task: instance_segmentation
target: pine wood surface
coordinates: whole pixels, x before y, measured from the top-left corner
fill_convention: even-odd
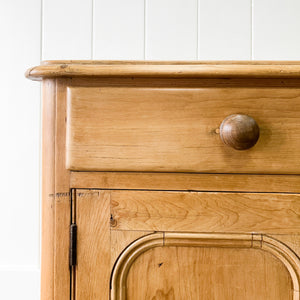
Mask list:
[[[178,191],[182,190],[195,191],[224,191],[247,192],[255,192],[296,193],[300,192],[300,175],[260,175],[238,174],[203,174],[181,173],[150,173],[144,172],[140,173],[134,172],[71,172],[70,179],[70,184],[72,188],[84,188],[121,189],[146,190],[169,190]]]
[[[78,228],[78,241],[76,275],[76,300],[97,299],[108,299],[110,274],[111,270],[110,259],[111,243],[110,238],[110,192],[96,191],[76,190],[76,220]]]
[[[299,194],[243,193],[204,193],[191,192],[187,193],[181,192],[125,191],[111,191],[112,206],[111,211],[114,222],[114,228],[125,230],[143,230],[187,232],[234,232],[238,233],[245,232],[274,233],[293,233],[298,232],[300,224],[299,221],[300,207]]]
[[[300,122],[298,117],[300,109],[300,88],[261,88],[257,89],[240,87],[232,88],[151,88],[69,87],[68,92],[67,141],[67,169],[84,171],[135,171],[229,173],[298,174],[300,170],[299,153]],[[220,124],[228,115],[239,113],[249,115],[255,119],[260,129],[260,138],[253,148],[243,151],[238,151],[229,147],[222,142],[219,133]]]
[[[270,257],[277,258],[277,265],[281,265],[281,270],[289,271],[285,279],[291,284],[283,284],[284,280],[276,280],[276,286],[272,288],[271,294],[276,290],[282,292],[270,295],[270,291],[264,290],[265,284],[267,265],[263,265],[262,274],[255,273],[255,278],[247,278],[247,283],[252,282],[256,284],[261,291],[257,296],[264,295],[265,299],[282,299],[282,296],[289,296],[294,300],[299,300],[299,259],[291,249],[279,241],[267,236],[256,234],[223,234],[171,233],[164,233],[160,232],[145,236],[135,241],[124,250],[118,259],[113,271],[111,283],[112,288],[111,293],[111,300],[118,300],[128,299],[128,276],[137,261],[150,251],[156,251],[155,248],[159,247],[163,253],[173,247],[178,249],[183,248],[198,248],[200,251],[208,249],[214,250],[223,249],[219,252],[222,256],[228,249],[234,257],[235,250],[246,250],[243,255],[251,254],[253,248],[258,256],[262,249],[262,254]],[[222,273],[219,272],[222,267],[228,268],[228,259],[224,260],[221,266],[216,271],[213,267],[212,269],[220,280],[220,285],[224,290],[217,294],[218,288],[216,284],[219,280],[212,282],[215,289],[211,289],[211,285],[204,286],[203,290],[199,290],[195,292],[196,288],[192,291],[193,298],[188,297],[191,290],[191,285],[185,286],[178,291],[178,285],[182,288],[181,281],[185,281],[197,266],[187,263],[190,257],[184,256],[183,260],[179,262],[179,268],[181,272],[171,272],[161,278],[164,286],[182,273],[188,274],[183,278],[181,278],[180,283],[176,282],[175,286],[171,288],[171,295],[162,292],[157,286],[161,286],[161,282],[150,291],[158,297],[176,299],[177,295],[183,292],[184,298],[193,299],[198,299],[201,293],[212,293],[219,298],[225,295],[227,299],[240,299],[242,295],[231,295],[237,286],[243,291],[247,298],[253,296],[256,298],[250,291],[251,287],[238,284],[230,288],[229,296],[226,292],[226,281],[221,279]],[[149,292],[149,281],[158,277],[160,272],[157,268],[160,268],[165,261],[161,261],[153,266],[156,274],[149,277],[148,281],[144,282],[139,287],[139,282],[135,281],[135,284],[138,289],[143,285]],[[272,275],[279,276],[280,270],[273,269]],[[148,265],[143,270],[149,271],[152,265]],[[172,266],[174,261],[168,256]],[[192,281],[198,275],[202,273],[192,276]],[[215,255],[212,260],[216,262],[217,258]],[[177,293],[172,293],[172,289],[176,289]],[[241,276],[243,277],[249,275],[249,272]],[[140,291],[134,291],[137,295]],[[170,273],[175,275],[170,277]],[[256,267],[260,265],[255,263]],[[133,271],[134,276],[137,273]]]
[[[146,235],[153,233],[152,231],[131,231],[115,230],[111,230],[110,234],[111,238],[111,259],[110,270],[113,270],[114,265],[117,260],[119,256],[126,247],[139,238],[140,238]]]
[[[41,275],[41,296],[43,300],[66,299],[70,298],[70,276],[68,260],[69,236],[70,214],[70,201],[69,172],[65,167],[65,125],[66,103],[64,94],[66,90],[64,81],[58,82],[46,79],[43,83],[43,149],[42,162],[43,166],[42,193],[42,252]]]
[[[112,282],[112,299],[147,299],[152,296],[156,299],[195,299],[199,298],[210,299],[270,299],[288,299],[299,300],[299,258],[293,253],[291,241],[297,245],[297,235],[274,235],[278,240],[257,234],[227,234],[162,232],[152,234],[148,232],[115,230],[117,220],[110,217],[109,205],[116,206],[120,205],[115,202],[114,194],[120,191],[106,191],[81,189],[76,191],[76,219],[78,226],[81,230],[78,237],[79,249],[76,276],[76,288],[77,296],[83,299],[96,298],[101,294],[101,299],[109,296],[100,292],[109,290],[108,280],[114,267]],[[118,278],[123,278],[125,284],[118,284]],[[155,210],[161,211],[159,207],[154,203]],[[165,196],[168,192],[151,192],[160,193]],[[128,199],[128,195],[123,195],[122,199]],[[133,208],[136,204],[129,199]],[[179,193],[187,195],[200,193]],[[288,243],[289,248],[280,241]],[[137,190],[130,193],[138,194]],[[98,267],[101,259],[101,268]],[[123,261],[120,266],[119,260]]]
[[[130,268],[127,281],[127,299],[133,300],[148,299],[162,300],[199,299],[211,299],[218,300],[229,299],[262,300],[273,299],[284,300],[293,299],[291,284],[291,279],[284,265],[270,254],[259,251],[247,249],[198,248],[196,247],[165,247],[163,248],[154,248],[139,256]],[[139,280],[141,278],[148,279],[146,280]]]
[[[275,239],[279,240],[289,247],[289,248],[293,250],[298,257],[300,257],[300,233],[296,233],[294,234],[272,234],[268,235]]]
[[[55,299],[63,298],[70,298],[70,279],[68,250],[69,246],[69,229],[71,221],[70,216],[71,207],[70,204],[70,177],[69,179],[70,172],[65,168],[66,160],[65,152],[64,150],[66,146],[66,126],[65,119],[67,106],[65,93],[68,80],[56,81],[56,114],[55,137],[55,241],[54,245],[55,249],[54,255],[55,265],[54,273],[55,287]]]
[[[91,77],[84,76],[80,77],[72,77],[69,87],[134,87],[165,88],[169,87],[180,88],[196,88],[207,87],[211,88],[232,87],[250,87],[255,88],[266,87],[299,88],[300,82],[300,78],[248,78],[239,77],[213,78],[185,78],[153,77],[149,78],[145,77],[111,77],[107,76],[103,77]]]
[[[179,299],[270,299],[299,300],[300,265],[299,204],[299,127],[300,62],[149,62],[51,61],[28,71],[26,75],[32,79],[43,79],[43,143],[41,300],[109,299],[111,286],[111,300],[131,299]],[[220,138],[218,129],[225,117],[234,113],[247,114],[255,119],[261,131],[261,136],[256,145],[248,151],[235,151],[224,145]],[[72,192],[75,210],[72,219],[78,223],[78,265],[70,272],[68,263],[69,231],[71,220],[71,188],[77,189]]]
[[[78,77],[82,76],[95,77],[103,77],[107,76],[116,77],[128,77],[132,76],[143,77],[188,77],[211,78],[234,77],[257,78],[295,78],[299,77],[300,67],[298,62],[248,62],[250,61],[238,62],[234,61],[230,62],[202,62],[198,61],[192,62],[149,62],[131,61],[126,62],[112,61],[53,61],[49,61],[39,66],[28,69],[26,73],[26,77],[33,80],[41,80],[42,78],[57,77]]]
[[[43,83],[43,97],[42,116],[43,114],[42,127],[44,133],[42,139],[42,149],[43,153],[42,158],[42,221],[41,244],[42,244],[41,251],[41,299],[46,300],[50,300],[54,299],[54,257],[55,249],[54,245],[55,239],[55,232],[54,228],[55,222],[55,207],[54,209],[55,199],[54,197],[55,193],[55,117],[56,103],[55,94],[56,84],[51,80],[45,80]]]

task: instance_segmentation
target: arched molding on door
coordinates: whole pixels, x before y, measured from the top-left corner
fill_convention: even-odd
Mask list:
[[[155,247],[170,247],[174,246],[181,247],[199,247],[232,248],[251,248],[260,251],[265,251],[273,255],[284,264],[290,275],[293,285],[293,300],[300,300],[299,285],[300,287],[300,261],[297,255],[287,246],[283,243],[271,237],[260,234],[234,234],[212,233],[182,233],[158,232],[141,237],[126,247],[117,260],[113,269],[111,279],[111,300],[126,300],[126,286],[127,276],[130,269],[135,260],[142,254]]]

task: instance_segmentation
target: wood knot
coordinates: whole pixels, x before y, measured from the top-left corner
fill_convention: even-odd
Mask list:
[[[117,226],[117,222],[114,218],[112,214],[110,218],[110,223],[111,227],[116,227]]]

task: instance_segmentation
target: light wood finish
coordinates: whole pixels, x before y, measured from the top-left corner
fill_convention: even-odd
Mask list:
[[[108,77],[72,77],[72,81],[70,83],[70,87],[138,87],[165,88],[169,87],[178,88],[199,88],[206,87],[210,88],[225,87],[250,87],[254,88],[267,87],[296,88],[299,88],[300,82],[300,78],[239,78],[200,78],[177,78],[161,77],[157,78],[137,77]]]
[[[254,88],[184,88],[180,89],[168,88],[123,88],[69,87],[68,94],[67,169],[84,171],[139,171],[180,172],[237,173],[296,174],[300,172],[300,155],[298,149],[300,145],[300,121],[298,117],[300,109],[300,89]],[[239,112],[251,115],[257,122],[260,128],[260,139],[254,147],[246,151],[238,151],[224,145],[218,133],[219,127],[226,116]]]
[[[108,280],[113,266],[111,281],[111,300],[134,299],[147,299],[154,296],[158,299],[176,299],[177,295],[182,299],[195,299],[214,296],[219,299],[240,299],[273,299],[288,299],[299,300],[300,262],[298,256],[288,247],[283,243],[271,237],[260,234],[242,233],[228,234],[162,232],[154,233],[135,231],[115,231],[115,218],[109,220],[109,205],[116,205],[113,193],[120,193],[115,191],[86,190],[82,189],[76,192],[77,221],[78,227],[82,230],[78,237],[79,246],[76,289],[83,299],[99,297],[101,290],[108,290]],[[216,282],[220,284],[212,289]],[[123,195],[124,200],[129,195]],[[136,190],[130,193],[137,194]],[[130,202],[133,207],[136,203]],[[101,259],[101,268],[98,267]],[[207,283],[203,284],[206,277]],[[141,279],[147,277],[147,281]],[[191,193],[180,193],[186,195]]]
[[[282,234],[274,235],[275,234],[267,235],[274,239],[279,240],[285,244],[296,253],[297,256],[300,257],[300,237],[299,233],[291,235],[286,235]]]
[[[300,195],[296,194],[259,194],[251,193],[247,194],[243,193],[203,193],[193,192],[187,193],[177,192],[129,191],[112,191],[111,195],[112,201],[112,216],[114,220],[114,228],[125,230],[138,230],[175,231],[180,232],[185,231],[208,232],[249,232],[272,233],[293,233],[298,231],[300,224],[299,218],[300,210]]]
[[[178,173],[147,173],[125,172],[71,172],[70,184],[72,188],[93,188],[114,189],[167,190],[212,191],[224,191],[247,192],[281,192],[300,193],[300,176],[296,175],[263,175],[233,174],[200,174]]]
[[[197,61],[193,62],[150,62],[130,61],[126,62],[114,61],[54,61],[49,61],[44,64],[27,70],[26,77],[33,80],[41,80],[42,78],[57,77],[129,77],[133,76],[142,77],[173,77],[182,78],[187,77],[210,78],[238,77],[253,78],[299,78],[300,66],[299,62],[251,62],[247,61],[243,62],[201,62]]]
[[[267,253],[250,250],[238,249],[203,248],[171,247],[166,249],[160,248],[156,248],[140,256],[134,263],[129,272],[127,282],[127,297],[116,299],[128,299],[132,300],[147,299],[171,300],[178,299],[212,299],[216,300],[231,299],[255,300],[278,299],[284,300],[293,299],[291,284],[291,280],[284,266],[271,255]],[[147,281],[138,281],[140,277],[147,278]],[[187,269],[185,265],[193,265],[193,268]],[[214,289],[207,289],[208,286],[214,286]]]
[[[78,255],[77,259],[78,263],[76,269],[76,300],[97,299],[106,299],[109,292],[110,268],[110,192],[76,190],[76,210],[77,208],[76,218],[78,229]]]
[[[111,258],[110,271],[112,270],[118,258],[124,249],[133,242],[139,238],[154,233],[151,231],[134,231],[112,230],[111,233]]]
[[[43,300],[66,299],[70,298],[70,277],[68,259],[70,212],[69,172],[65,167],[65,139],[65,126],[66,104],[64,95],[65,91],[65,81],[58,82],[49,80],[44,80],[43,85],[43,153],[42,206],[42,253],[41,276],[41,295]]]
[[[164,299],[175,299],[179,295],[179,299],[234,299],[299,299],[299,260],[291,250],[283,244],[271,238],[260,235],[242,234],[204,234],[186,233],[182,234],[174,233],[155,233],[138,239],[124,250],[117,262],[113,271],[111,296],[111,300],[136,299]],[[139,281],[138,278],[147,278],[147,281]],[[205,288],[215,284],[215,289]],[[193,268],[186,268],[192,264]],[[263,248],[264,252],[259,251]]]
[[[55,138],[55,241],[54,245],[55,249],[54,255],[55,263],[54,275],[55,285],[55,295],[53,299],[66,298],[70,297],[70,278],[68,258],[69,238],[69,227],[71,222],[70,217],[71,206],[70,205],[70,180],[69,178],[70,172],[65,168],[66,158],[64,150],[66,146],[66,124],[65,119],[67,106],[66,105],[66,87],[69,80],[65,80],[56,82],[56,115]]]
[[[27,71],[27,77],[43,80],[43,171],[41,300],[83,300],[87,299],[138,300],[214,299],[235,300],[245,299],[280,300],[300,300],[299,288],[300,276],[300,220],[300,155],[298,150],[300,145],[300,62],[148,62],[52,61]],[[237,151],[223,144],[220,135],[220,125],[225,118],[233,114],[244,114],[254,118],[260,129],[260,137],[256,145],[249,150]],[[78,248],[77,265],[69,269],[69,229],[71,221],[78,223]]]
[[[55,224],[55,210],[54,206],[55,202],[55,124],[55,116],[56,104],[55,91],[56,87],[55,82],[46,79],[43,83],[43,103],[42,107],[43,117],[43,122],[42,127],[44,133],[42,139],[42,149],[43,153],[42,158],[42,221],[41,244],[42,244],[41,259],[41,299],[46,300],[50,300],[54,299],[54,254],[55,250],[54,246],[55,234],[54,226]]]

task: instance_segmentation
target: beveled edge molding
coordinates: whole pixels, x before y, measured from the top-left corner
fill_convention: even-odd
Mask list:
[[[126,247],[117,260],[113,269],[111,279],[111,300],[126,300],[126,283],[128,272],[136,258],[148,250],[155,247],[177,246],[188,247],[205,247],[228,248],[252,248],[268,252],[272,254],[284,264],[288,271],[292,280],[293,286],[293,300],[300,300],[299,286],[300,280],[300,261],[297,255],[287,246],[281,242],[271,237],[260,234],[235,234],[213,233],[181,233],[158,232],[141,237]]]
[[[41,80],[44,78],[67,77],[160,77],[181,78],[185,77],[202,78],[296,78],[300,78],[300,65],[299,61],[291,62],[277,62],[267,61],[263,62],[257,61],[256,62],[248,61],[237,62],[237,61],[220,62],[212,61],[213,62],[197,61],[192,62],[186,61],[169,62],[155,61],[130,61],[126,62],[122,61],[73,61],[67,60],[65,61],[44,61],[41,65],[28,69],[25,74],[26,77],[33,80]]]

